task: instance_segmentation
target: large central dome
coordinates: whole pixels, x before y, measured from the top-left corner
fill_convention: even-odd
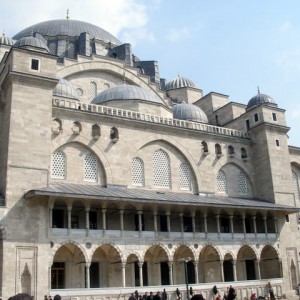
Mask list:
[[[31,26],[23,30],[15,35],[13,39],[17,40],[23,37],[30,36],[34,33],[39,33],[44,36],[56,36],[63,35],[77,37],[82,33],[85,32],[89,33],[91,39],[95,38],[103,41],[107,43],[111,42],[116,45],[121,45],[122,43],[115,37],[108,32],[101,28],[92,24],[83,21],[64,19],[59,20],[52,20],[39,23]]]

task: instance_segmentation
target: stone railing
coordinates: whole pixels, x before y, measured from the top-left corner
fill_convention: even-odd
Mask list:
[[[164,117],[133,111],[111,107],[91,104],[87,104],[77,101],[68,100],[57,98],[53,98],[53,107],[65,108],[69,109],[73,109],[95,113],[99,114],[112,116],[151,123],[167,125],[168,126],[177,127],[199,131],[209,132],[210,133],[229,136],[246,139],[250,139],[250,134],[237,130],[228,128],[210,125],[207,124],[188,121]]]

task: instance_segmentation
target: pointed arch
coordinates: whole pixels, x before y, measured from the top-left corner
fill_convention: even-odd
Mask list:
[[[66,163],[67,165],[66,157],[65,153],[61,150],[57,149],[52,153],[51,172],[51,178],[60,179],[65,179],[66,177]]]
[[[170,159],[167,153],[162,149],[157,149],[153,154],[153,178],[154,178],[153,182],[155,187],[162,188],[170,189],[171,187],[171,168]]]

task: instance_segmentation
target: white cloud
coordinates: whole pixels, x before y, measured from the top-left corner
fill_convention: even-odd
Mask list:
[[[176,42],[180,40],[184,39],[190,36],[190,32],[189,31],[186,27],[181,27],[183,28],[176,29],[174,28],[169,30],[167,34],[167,38],[172,42]]]
[[[300,49],[296,49],[294,50],[286,51],[282,51],[275,54],[274,59],[274,60],[277,65],[285,74],[286,75],[290,75],[295,72],[299,72],[300,70]]]
[[[291,113],[292,118],[299,119],[300,117],[300,107],[298,106],[299,107],[295,107]]]
[[[151,6],[152,1],[156,5],[160,4],[155,0],[150,1],[128,0],[115,0],[111,1],[103,0],[52,0],[48,2],[39,0],[16,0],[5,3],[5,9],[2,8],[0,12],[0,30],[4,31],[7,35],[12,36],[21,30],[31,25],[44,21],[54,19],[62,19],[66,18],[66,12],[69,8],[71,19],[80,20],[94,24],[117,36],[121,33],[126,36],[126,31],[135,33],[135,39],[144,38],[145,34],[151,37],[152,34],[147,31],[148,15],[148,10]]]
[[[279,32],[284,33],[285,33],[292,29],[292,23],[289,21],[287,21],[282,24],[281,25],[279,28]]]

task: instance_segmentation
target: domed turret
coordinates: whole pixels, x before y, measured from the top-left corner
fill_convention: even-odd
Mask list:
[[[53,91],[53,96],[69,98],[71,99],[78,100],[78,95],[76,90],[72,84],[68,81],[62,78],[61,78],[56,86]]]
[[[118,100],[138,100],[156,103],[163,104],[163,102],[157,97],[153,94],[147,91],[140,87],[132,85],[123,84],[105,90],[98,94],[92,101],[93,104],[101,104],[109,101]]]
[[[178,119],[191,121],[196,122],[204,123],[208,123],[208,119],[204,111],[195,105],[183,102],[181,103],[176,105],[173,109],[173,118]]]
[[[14,44],[14,40],[11,38],[7,36],[3,33],[4,34],[0,35],[0,44],[3,44],[11,46]]]
[[[182,77],[178,75],[178,77],[173,80],[167,82],[164,89],[166,90],[166,91],[180,88],[187,87],[197,88],[196,84],[191,80],[184,77]]]
[[[265,94],[261,94],[259,90],[258,91],[257,95],[253,96],[249,101],[247,107],[247,109],[253,106],[263,104],[269,104],[273,106],[275,105],[275,106],[277,105],[272,97],[269,96]]]
[[[30,47],[39,48],[43,51],[50,53],[49,49],[43,40],[40,39],[36,37],[31,36],[27,36],[27,37],[20,38],[19,41],[18,39],[14,45],[14,47],[19,48],[26,47]]]

